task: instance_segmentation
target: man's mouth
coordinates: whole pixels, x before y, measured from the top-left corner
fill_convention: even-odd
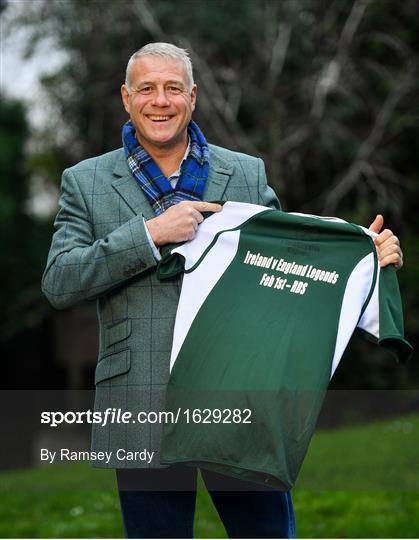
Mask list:
[[[147,115],[147,118],[152,121],[155,122],[164,122],[169,120],[173,117],[172,116],[164,115]]]

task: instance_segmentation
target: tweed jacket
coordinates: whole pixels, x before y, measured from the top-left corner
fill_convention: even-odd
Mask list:
[[[169,375],[169,362],[174,324],[180,289],[180,279],[161,283],[156,277],[156,261],[147,237],[144,221],[155,216],[142,190],[131,174],[122,148],[103,155],[86,160],[64,171],[58,212],[55,222],[55,230],[42,283],[43,291],[53,306],[62,309],[83,301],[96,301],[99,324],[99,356],[95,374],[95,411],[104,411],[109,407],[131,412],[134,419],[140,411],[164,411],[165,390]],[[254,203],[279,208],[279,203],[272,189],[268,187],[263,163],[261,159],[210,145],[209,175],[204,195],[206,201],[228,200]],[[124,468],[160,467],[160,445],[162,424],[148,422],[108,423],[104,426],[92,424],[92,452],[112,452],[108,463],[100,459],[91,461],[97,466]],[[142,450],[154,453],[151,463],[120,458]],[[123,449],[117,459],[117,449]]]

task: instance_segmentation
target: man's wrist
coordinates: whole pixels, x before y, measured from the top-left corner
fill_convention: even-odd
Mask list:
[[[156,261],[160,261],[161,260],[161,256],[159,251],[158,248],[153,240],[146,222],[144,218],[143,220],[144,222],[144,226],[149,243]]]

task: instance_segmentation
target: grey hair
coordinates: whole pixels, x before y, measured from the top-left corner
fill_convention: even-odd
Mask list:
[[[178,60],[182,62],[185,66],[188,83],[188,91],[191,91],[194,83],[192,65],[188,51],[169,43],[159,42],[154,43],[150,43],[137,50],[130,58],[127,65],[126,72],[125,85],[130,87],[130,75],[131,69],[136,60],[142,57],[151,55]]]

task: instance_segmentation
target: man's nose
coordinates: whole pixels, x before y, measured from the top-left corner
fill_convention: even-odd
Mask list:
[[[153,103],[157,106],[162,107],[169,106],[170,102],[167,96],[164,88],[157,88],[155,93],[154,96]]]

